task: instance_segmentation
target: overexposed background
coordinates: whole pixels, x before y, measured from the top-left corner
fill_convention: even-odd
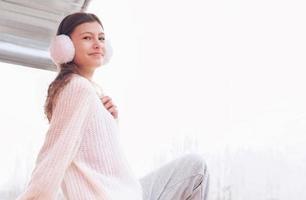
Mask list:
[[[97,14],[103,22],[107,36],[111,39],[114,55],[109,65],[103,66],[97,70],[94,79],[114,101],[119,110],[119,121],[122,141],[128,158],[136,174],[140,177],[159,166],[187,152],[196,152],[202,154],[207,162],[211,176],[209,200],[306,200],[306,193],[304,189],[306,185],[306,95],[305,91],[306,19],[306,3],[301,0],[290,0],[227,1],[223,0],[209,1],[192,0],[188,1],[167,0],[145,1],[136,0],[124,1],[120,0],[104,1],[93,0],[88,11]],[[43,107],[48,86],[55,77],[55,73],[47,71],[4,63],[0,63],[1,70],[0,89],[1,93],[0,114],[0,154],[1,158],[0,187],[7,199],[13,199],[22,190],[30,175],[35,159],[48,127],[43,111]]]

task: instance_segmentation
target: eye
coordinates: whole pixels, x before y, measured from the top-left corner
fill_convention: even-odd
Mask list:
[[[85,36],[83,39],[87,40],[92,38],[89,36]]]
[[[104,37],[100,37],[99,39],[100,41],[104,41],[106,39]]]

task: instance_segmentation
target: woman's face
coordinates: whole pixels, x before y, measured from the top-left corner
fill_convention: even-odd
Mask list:
[[[104,43],[105,38],[103,29],[101,25],[97,22],[90,22],[88,23],[84,23],[77,26],[71,34],[70,36],[75,47],[75,52],[74,63],[80,67],[86,70],[93,70],[99,66],[101,66],[103,62],[105,50]]]

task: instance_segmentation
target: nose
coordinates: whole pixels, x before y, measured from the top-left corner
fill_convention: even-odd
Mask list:
[[[94,45],[93,44],[94,49],[104,49],[104,42],[102,42],[99,40],[95,40]]]

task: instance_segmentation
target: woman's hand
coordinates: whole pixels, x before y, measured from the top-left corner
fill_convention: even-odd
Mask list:
[[[115,119],[119,118],[118,117],[118,112],[116,108],[118,107],[114,105],[111,98],[109,96],[105,96],[101,98],[101,100],[106,109],[110,112]]]

